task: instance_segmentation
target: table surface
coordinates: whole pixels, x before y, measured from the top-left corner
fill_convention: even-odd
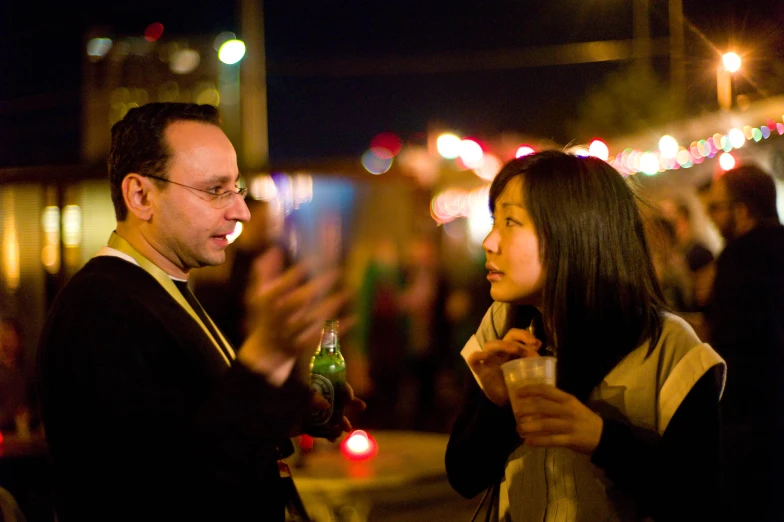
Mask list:
[[[447,481],[444,458],[448,438],[446,434],[405,431],[369,431],[379,447],[375,457],[366,460],[352,461],[341,455],[339,444],[317,439],[314,452],[305,455],[303,467],[295,467],[296,457],[287,458],[294,481],[311,519],[317,522],[341,520],[383,522],[398,522],[412,520],[469,520],[479,499],[464,499],[453,490]]]
[[[286,460],[292,469],[292,476],[299,490],[360,489],[397,487],[423,481],[438,481],[446,479],[444,459],[448,435],[442,434],[407,431],[374,431],[370,432],[378,447],[377,454],[371,458],[363,460],[349,460],[340,452],[339,443],[331,443],[321,440],[317,440],[313,451],[304,456],[304,466],[299,467],[295,466],[296,459],[292,457]]]

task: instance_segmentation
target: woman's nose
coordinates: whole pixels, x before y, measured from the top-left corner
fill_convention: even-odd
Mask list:
[[[485,252],[489,252],[493,253],[497,252],[498,246],[498,235],[495,230],[491,230],[484,240],[482,246]]]

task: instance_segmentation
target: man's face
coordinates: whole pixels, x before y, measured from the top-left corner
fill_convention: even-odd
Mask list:
[[[727,242],[732,240],[735,236],[736,223],[734,213],[734,205],[729,194],[725,183],[720,178],[712,183],[710,190],[706,199],[706,207],[708,215],[721,234]]]
[[[150,238],[150,242],[165,258],[185,273],[190,269],[210,265],[217,265],[225,261],[225,250],[228,245],[227,235],[234,232],[237,222],[247,222],[251,216],[243,198],[233,194],[220,203],[209,194],[168,182],[162,189],[154,189],[150,194],[153,199],[154,211],[151,223],[154,237]],[[219,127],[201,122],[184,121],[172,123],[165,131],[165,137],[172,153],[168,170],[168,180],[215,194],[236,190],[239,175],[235,150],[227,137]]]

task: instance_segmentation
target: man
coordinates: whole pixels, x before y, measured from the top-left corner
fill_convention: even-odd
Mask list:
[[[725,429],[725,455],[727,468],[727,489],[732,509],[728,520],[781,520],[781,509],[777,499],[784,482],[784,453],[781,442],[784,437],[784,231],[776,209],[776,188],[773,179],[759,167],[749,165],[732,169],[713,182],[707,201],[708,213],[727,243],[717,261],[711,302],[707,311],[711,345],[727,360],[728,374],[722,406]]]
[[[117,226],[107,245],[70,280],[52,306],[43,329],[39,353],[39,383],[42,414],[53,463],[59,522],[94,520],[284,520],[289,481],[283,480],[277,462],[292,452],[290,439],[312,407],[306,371],[324,319],[337,317],[347,298],[336,286],[337,274],[327,273],[308,279],[306,267],[298,265],[280,274],[282,261],[279,251],[260,259],[257,269],[269,276],[251,291],[255,327],[236,354],[186,286],[191,269],[224,263],[227,236],[250,217],[244,198],[246,190],[237,187],[239,175],[235,149],[219,126],[218,111],[212,106],[178,103],[154,103],[130,110],[125,118],[113,126],[108,168]],[[346,418],[334,436],[350,426]]]

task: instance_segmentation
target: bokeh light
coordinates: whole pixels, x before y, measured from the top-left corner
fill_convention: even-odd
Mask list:
[[[220,94],[216,86],[208,82],[204,82],[194,87],[194,102],[201,104],[209,104],[218,107],[220,104]]]
[[[383,159],[389,159],[398,155],[402,148],[402,141],[395,133],[389,132],[383,132],[378,134],[371,140],[370,149],[373,150],[376,155]]]
[[[158,40],[163,34],[164,30],[164,26],[159,22],[155,22],[148,25],[144,32],[144,38],[149,42],[154,42]]]
[[[370,149],[362,155],[361,161],[363,166],[370,174],[379,175],[387,172],[390,168],[392,164],[392,158],[381,158]]]
[[[533,148],[527,145],[523,145],[519,146],[515,154],[515,158],[519,158],[530,154],[532,154],[536,151]]]
[[[174,52],[170,59],[170,67],[171,71],[177,74],[187,74],[194,71],[198,66],[200,62],[200,55],[196,50],[190,49],[182,49]]]
[[[677,140],[673,137],[669,135],[665,135],[660,138],[659,143],[659,150],[662,156],[666,158],[674,158],[677,156],[679,147]]]
[[[733,155],[728,152],[723,152],[719,157],[719,164],[722,169],[726,171],[731,169],[735,167],[736,161]]]
[[[659,160],[656,154],[652,152],[644,152],[640,158],[639,163],[639,169],[637,169],[647,175],[653,175],[658,173],[660,168]]]
[[[683,168],[688,168],[693,165],[692,158],[688,150],[684,148],[677,153],[676,159],[679,165]]]
[[[441,135],[437,138],[436,145],[439,154],[446,159],[455,159],[460,155],[461,143],[461,139],[455,135],[450,133],[446,133]]]
[[[67,247],[79,247],[82,237],[82,216],[81,207],[77,205],[67,205],[63,208],[62,215],[62,242]]]
[[[377,442],[366,432],[362,430],[354,430],[343,440],[340,447],[342,453],[347,459],[354,460],[361,460],[374,457],[378,450]]]
[[[235,64],[243,58],[246,50],[245,44],[241,40],[233,39],[225,42],[221,45],[218,52],[218,56],[221,62],[230,65]]]
[[[487,181],[491,181],[498,173],[502,167],[502,163],[500,159],[493,154],[488,153],[484,155],[480,165],[474,169],[475,174],[481,179]]]
[[[742,130],[738,128],[733,128],[728,132],[729,141],[733,148],[741,148],[745,144],[746,138]]]
[[[722,57],[722,62],[724,67],[728,72],[733,73],[737,72],[741,66],[741,58],[737,53],[733,52],[727,52]]]
[[[269,202],[278,196],[278,190],[273,178],[269,175],[260,175],[252,178],[249,184],[249,190],[250,196],[254,199]]]
[[[578,145],[570,148],[569,151],[572,154],[581,157],[585,157],[590,155],[588,149],[582,145]]]
[[[87,55],[94,59],[99,59],[104,57],[110,50],[113,44],[112,40],[108,38],[93,38],[88,41],[86,48]]]
[[[461,141],[459,151],[459,156],[465,166],[471,169],[476,169],[480,167],[483,160],[484,152],[481,146],[477,141],[470,139],[465,139]]]
[[[606,143],[599,139],[595,139],[591,141],[588,150],[588,154],[603,160],[603,161],[607,161],[609,157],[609,149]]]

